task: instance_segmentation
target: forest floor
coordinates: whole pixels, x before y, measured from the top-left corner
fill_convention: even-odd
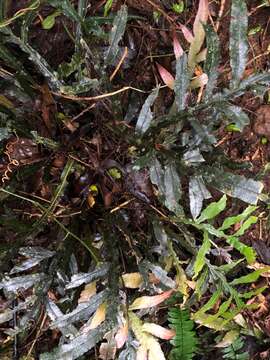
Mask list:
[[[270,300],[269,285],[270,263],[270,198],[270,0],[198,0],[106,0],[69,0],[19,1],[3,0],[0,4],[0,285],[0,358],[24,360],[104,359],[153,360],[270,359]]]

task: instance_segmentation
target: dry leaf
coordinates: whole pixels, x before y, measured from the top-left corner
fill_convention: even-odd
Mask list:
[[[146,350],[143,346],[139,346],[139,349],[138,347],[137,353],[136,360],[147,360],[147,348]]]
[[[77,303],[88,302],[91,297],[96,294],[96,281],[93,282],[85,285],[84,290],[81,292],[80,297]]]
[[[122,348],[126,341],[128,336],[128,322],[127,322],[121,327],[120,327],[115,336],[115,338],[116,344],[118,349]]]
[[[104,343],[101,343],[99,351],[99,359],[106,360],[111,360],[115,359],[116,351],[116,347],[111,344],[103,342]]]
[[[123,282],[125,287],[128,288],[133,288],[131,289],[139,288],[142,284],[143,280],[141,274],[137,272],[133,273],[131,273],[123,274],[122,277]]]
[[[196,38],[196,34],[202,30],[204,31],[203,28],[202,23],[206,23],[208,18],[209,13],[208,4],[208,0],[200,0],[199,5],[199,6],[195,19],[193,26],[193,32]]]
[[[129,312],[129,316],[131,327],[134,333],[136,338],[140,343],[140,347],[138,348],[137,355],[137,359],[143,360],[147,359],[147,357],[145,357],[148,351],[148,353],[148,360],[165,360],[165,357],[159,343],[157,339],[150,334],[148,333],[143,331],[143,323],[138,316],[136,316],[133,312]]]
[[[175,335],[175,331],[171,329],[167,329],[161,326],[154,323],[144,323],[142,327],[142,330],[151,334],[161,339],[168,340],[172,339]]]
[[[162,302],[170,297],[173,292],[173,290],[168,290],[170,291],[163,292],[162,294],[153,296],[143,296],[136,299],[135,300],[130,306],[129,308],[130,310],[134,310],[143,309],[156,306]]]
[[[107,305],[108,304],[104,303],[100,305],[96,311],[92,319],[90,326],[89,325],[88,329],[94,329],[99,325],[105,320],[106,310]]]
[[[204,73],[196,77],[191,81],[190,86],[193,89],[202,87],[207,84],[208,80],[208,78],[207,74]]]

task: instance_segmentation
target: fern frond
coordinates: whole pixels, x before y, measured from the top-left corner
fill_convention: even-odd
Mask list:
[[[170,327],[174,329],[176,333],[175,337],[171,341],[171,343],[174,347],[170,354],[170,359],[175,360],[192,360],[193,356],[197,349],[198,340],[197,339],[196,334],[193,328],[194,324],[192,320],[190,320],[189,314],[187,310],[182,310],[178,308],[171,308],[169,311],[169,317]]]
[[[240,338],[238,338],[229,346],[223,349],[222,354],[223,352],[223,359],[230,360],[249,360],[249,356],[248,352],[244,352],[240,353],[240,352],[243,347],[243,340]]]

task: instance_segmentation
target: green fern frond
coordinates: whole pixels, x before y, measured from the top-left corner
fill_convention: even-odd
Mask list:
[[[170,327],[175,330],[176,334],[171,343],[174,347],[170,354],[170,360],[192,360],[193,356],[197,349],[198,340],[197,340],[195,331],[194,330],[194,323],[190,318],[189,314],[187,310],[182,310],[178,308],[171,308],[169,311],[169,317]]]
[[[243,340],[240,338],[238,338],[229,346],[223,349],[222,354],[223,352],[223,359],[230,360],[249,360],[249,356],[248,352],[244,352],[240,353],[240,352],[243,347]]]

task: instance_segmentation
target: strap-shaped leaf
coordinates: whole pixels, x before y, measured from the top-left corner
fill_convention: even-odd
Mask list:
[[[211,247],[211,242],[210,244],[209,236],[207,231],[204,231],[204,234],[203,243],[198,252],[194,265],[194,278],[196,278],[199,274],[203,268],[205,264],[205,257],[206,255],[209,251]]]
[[[195,176],[190,179],[189,186],[190,211],[193,218],[194,219],[196,219],[199,215],[201,211],[204,199],[208,199],[212,197],[210,193],[207,189],[201,176]]]
[[[198,318],[199,320],[200,316],[209,310],[212,309],[215,304],[216,304],[222,293],[222,289],[221,286],[218,286],[217,290],[213,293],[210,299],[193,315],[193,318],[197,320]]]
[[[182,208],[179,203],[181,196],[181,184],[179,176],[177,171],[175,167],[172,163],[166,164],[163,170],[161,165],[156,158],[154,162],[150,169],[150,176],[151,182],[157,186],[160,193],[160,199],[168,209],[176,214],[183,213]]]
[[[217,202],[213,202],[206,207],[202,212],[200,216],[196,221],[198,223],[200,223],[206,220],[209,220],[215,217],[221,212],[225,209],[226,205],[227,198],[226,195],[222,195],[224,196]]]
[[[181,197],[181,184],[179,176],[175,167],[171,162],[170,164],[166,165],[164,169],[164,174],[165,202],[165,206],[170,210],[178,214],[182,212],[181,210],[182,210],[179,204],[179,201]]]
[[[270,271],[270,267],[268,266],[265,267],[257,270],[250,273],[250,274],[234,279],[230,284],[231,285],[236,285],[243,284],[252,283],[258,280],[258,279],[262,273],[265,273]]]
[[[230,236],[226,238],[226,242],[232,246],[236,249],[243,255],[244,255],[248,263],[250,264],[254,262],[256,258],[256,255],[253,249],[250,247],[242,243],[237,237],[233,236]]]
[[[136,132],[142,134],[143,134],[147,131],[150,126],[153,116],[151,109],[151,107],[158,96],[159,88],[155,88],[152,92],[147,98],[141,109],[136,126]]]
[[[256,223],[257,223],[258,217],[254,216],[250,216],[247,220],[245,220],[243,224],[242,224],[240,228],[234,235],[235,236],[242,236],[250,226]]]
[[[92,296],[89,301],[84,303],[84,302],[79,304],[73,311],[62,316],[58,318],[52,323],[50,324],[51,328],[66,327],[75,322],[77,322],[83,320],[88,320],[89,318],[106,299],[107,299],[108,295],[108,291],[104,290],[99,293],[95,295]]]
[[[218,230],[222,230],[221,231],[225,230],[238,223],[239,223],[244,220],[253,212],[257,209],[257,206],[249,206],[240,214],[235,216],[229,217],[227,217],[224,221],[222,225]]]
[[[232,76],[231,87],[236,88],[239,84],[246,66],[247,59],[248,45],[247,39],[248,19],[246,1],[244,0],[232,0],[231,14],[230,33],[230,63],[232,72]]]
[[[176,75],[174,84],[175,100],[178,111],[184,110],[185,108],[185,102],[187,91],[189,84],[189,72],[187,66],[187,57],[185,53],[181,56],[181,57],[176,60]]]
[[[259,181],[256,181],[252,179],[247,179],[246,177],[239,175],[225,172],[218,169],[212,168],[211,171],[212,171],[211,175],[207,174],[204,178],[206,181],[219,190],[230,196],[235,197],[247,203],[251,204],[256,205],[263,188],[263,183]]]
[[[209,10],[208,9],[208,0],[200,0],[198,9],[193,26],[194,38],[191,43],[191,44],[188,55],[188,65],[191,72],[192,72],[192,74],[196,64],[196,58],[201,48],[205,38],[205,32],[203,26],[207,21],[208,17]]]
[[[220,58],[219,39],[215,31],[209,25],[205,25],[204,29],[205,29],[207,45],[207,55],[204,68],[204,72],[208,75],[208,81],[205,90],[205,99],[208,100],[211,96],[216,85],[217,80],[218,76],[218,67]]]
[[[86,333],[81,331],[78,336],[77,336],[67,343],[63,343],[56,348],[50,353],[44,353],[40,355],[40,360],[59,360],[76,359],[84,354],[88,351],[92,349],[98,342],[102,340],[106,332],[107,332],[111,329],[112,325],[110,322],[105,322],[95,329],[92,329]]]
[[[128,14],[127,6],[123,5],[117,13],[113,23],[113,27],[112,27],[109,41],[110,45],[106,56],[105,63],[108,65],[112,65],[117,57],[119,49],[118,45],[124,34],[126,27],[127,22]]]

